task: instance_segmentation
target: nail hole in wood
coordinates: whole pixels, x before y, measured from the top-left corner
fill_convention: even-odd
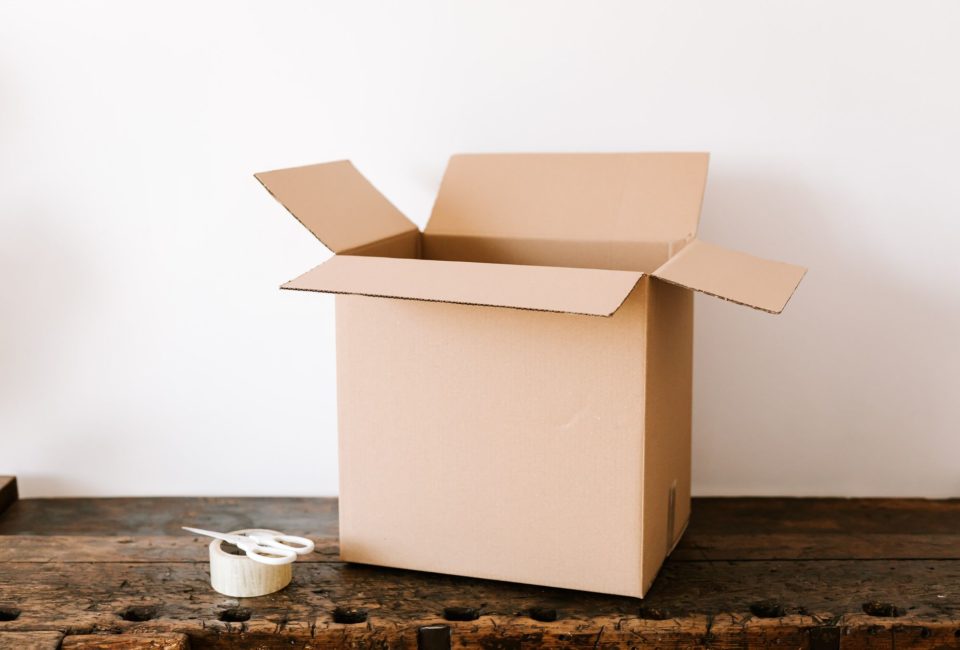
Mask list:
[[[662,608],[647,606],[640,606],[638,613],[640,619],[660,621],[667,620],[674,618],[670,611]]]
[[[333,616],[334,623],[347,624],[356,624],[363,623],[367,621],[368,614],[367,610],[359,608],[351,608],[338,606],[334,609]]]
[[[130,606],[120,611],[119,615],[123,620],[133,622],[143,622],[148,621],[156,617],[158,613],[157,607],[153,606],[148,606],[138,605],[136,606]]]
[[[13,607],[0,607],[0,622],[7,622],[16,620],[21,614],[21,610]]]
[[[532,607],[529,611],[529,617],[534,620],[541,622],[554,622],[558,620],[558,613],[555,608],[541,607]]]
[[[467,607],[453,606],[455,607],[445,607],[443,611],[444,619],[450,621],[473,621],[479,619],[479,608]]]
[[[773,618],[779,618],[786,615],[785,608],[778,602],[770,600],[753,603],[749,606],[752,614],[758,618],[762,618],[766,619]]]
[[[890,603],[875,601],[871,601],[863,604],[861,609],[868,615],[876,617],[896,617],[905,615],[905,610]]]
[[[252,613],[250,609],[239,607],[225,609],[219,613],[218,618],[221,622],[239,623],[248,621],[251,617]]]

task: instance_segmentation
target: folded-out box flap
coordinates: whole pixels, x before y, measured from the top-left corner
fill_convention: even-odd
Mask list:
[[[417,227],[394,206],[347,160],[258,173],[254,175],[276,199],[325,245],[335,253],[348,252],[352,249],[410,232],[417,231]]]
[[[697,240],[693,240],[653,273],[654,277],[697,291],[772,313],[780,313],[794,292],[806,271],[803,267],[764,259]]]
[[[611,153],[607,154],[478,154],[454,155],[449,161],[426,232],[431,234],[491,238],[626,242],[687,240],[696,234],[705,185],[709,155],[705,153]]]
[[[608,316],[616,311],[642,276],[641,272],[570,268],[351,256],[337,256],[282,286],[289,289],[491,306],[602,316]]]

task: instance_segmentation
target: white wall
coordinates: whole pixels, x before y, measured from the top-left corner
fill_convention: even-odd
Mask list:
[[[892,495],[960,496],[960,213],[959,5],[955,2],[514,2],[161,2],[8,2],[0,4],[0,473],[18,474],[24,495],[225,494],[335,494],[336,488],[332,299],[277,291],[277,285],[325,259],[327,252],[257,185],[251,172],[348,157],[415,221],[425,223],[448,154],[465,151],[710,150],[713,156],[701,234],[710,240],[812,268],[784,315],[776,317],[697,297],[694,471],[697,494]]]

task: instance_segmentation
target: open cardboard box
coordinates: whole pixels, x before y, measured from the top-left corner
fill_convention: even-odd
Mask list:
[[[722,248],[695,238],[709,161],[705,153],[457,155],[450,159],[428,224],[422,233],[347,161],[260,173],[255,177],[336,256],[282,287],[336,294],[340,488],[340,549],[347,561],[642,597],[686,526],[690,510],[690,446],[693,296],[694,290],[775,314],[782,310],[804,274],[804,269]]]

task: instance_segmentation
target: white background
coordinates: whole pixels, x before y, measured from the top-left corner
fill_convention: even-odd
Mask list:
[[[337,486],[332,298],[277,290],[279,284],[324,260],[328,253],[253,181],[252,172],[348,157],[414,221],[425,223],[448,155],[455,152],[709,150],[713,155],[701,233],[708,240],[812,268],[784,315],[776,317],[697,297],[694,468],[695,494],[960,496],[960,126],[960,4],[953,2],[462,2],[330,3],[306,2],[7,2],[0,3],[0,473],[17,474],[24,495],[334,494]]]

